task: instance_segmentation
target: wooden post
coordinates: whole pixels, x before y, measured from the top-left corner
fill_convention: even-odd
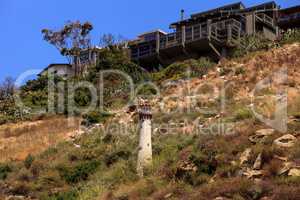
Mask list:
[[[186,30],[185,26],[186,25],[182,26],[182,46],[184,47],[185,46],[186,38]]]
[[[160,48],[160,34],[158,31],[156,34],[156,53],[159,54]]]
[[[145,100],[140,100],[139,104],[138,113],[139,113],[140,127],[139,146],[138,153],[137,172],[140,177],[144,177],[144,168],[151,166],[152,162],[152,143],[151,139],[152,133],[152,124],[151,126],[152,116],[150,103]]]
[[[207,21],[207,37],[210,38],[211,38],[211,27],[212,21],[213,20],[209,19]]]
[[[227,28],[227,42],[229,43],[231,41],[232,37],[232,29],[231,25],[228,25]]]
[[[192,26],[192,41],[194,41],[194,27],[196,26]]]

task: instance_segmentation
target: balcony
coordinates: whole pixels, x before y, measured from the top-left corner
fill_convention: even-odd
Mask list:
[[[293,13],[295,14],[287,15],[283,16],[278,19],[278,22],[281,23],[285,23],[295,20],[300,20],[300,13]]]

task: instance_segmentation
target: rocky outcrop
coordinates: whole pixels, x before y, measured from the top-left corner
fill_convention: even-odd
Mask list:
[[[258,143],[262,141],[269,136],[274,134],[275,130],[273,129],[262,129],[257,131],[256,130],[255,135],[249,137],[249,140],[253,143]]]
[[[275,140],[274,143],[276,146],[285,148],[289,148],[294,146],[296,142],[297,138],[294,136],[290,134],[286,134],[288,135],[285,135]]]
[[[247,164],[245,163],[249,162],[251,155],[252,151],[251,148],[246,149],[241,155],[240,158],[240,164],[241,166]]]

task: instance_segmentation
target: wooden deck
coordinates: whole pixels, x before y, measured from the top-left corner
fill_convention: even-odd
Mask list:
[[[200,44],[206,43],[210,41],[218,45],[229,46],[234,44],[234,41],[239,40],[241,36],[241,23],[234,19],[230,19],[214,23],[210,23],[208,22],[185,27],[183,27],[181,31],[177,31],[173,33],[166,34],[165,36],[159,36],[156,42],[154,41],[137,44],[136,48],[132,47],[132,51],[131,55],[133,59],[140,59],[164,53],[166,54],[166,50],[168,50],[170,54],[176,53],[176,49],[180,49],[187,46],[192,47],[198,47],[199,49]]]

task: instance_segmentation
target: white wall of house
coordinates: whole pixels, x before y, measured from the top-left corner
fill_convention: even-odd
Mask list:
[[[40,74],[43,75],[47,75],[45,74],[49,73],[53,75],[56,75],[64,78],[68,78],[74,76],[74,72],[73,68],[69,65],[68,64],[64,65],[60,64],[56,65],[55,64],[51,65],[45,70]]]

